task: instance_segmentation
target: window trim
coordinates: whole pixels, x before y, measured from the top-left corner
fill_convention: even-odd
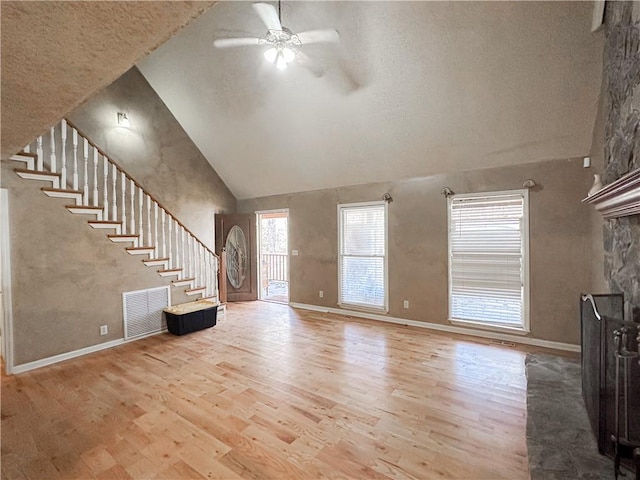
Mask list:
[[[448,250],[447,261],[448,284],[447,299],[447,315],[450,324],[494,331],[506,332],[523,335],[530,333],[530,259],[530,232],[529,189],[517,189],[515,190],[507,190],[471,193],[453,195],[447,198],[447,246]],[[451,206],[454,199],[467,198],[495,197],[503,195],[516,195],[521,194],[523,198],[523,220],[522,237],[523,243],[522,247],[523,257],[522,268],[523,272],[522,325],[515,326],[503,324],[496,324],[484,323],[480,321],[451,318],[451,296],[452,286],[451,263]]]
[[[388,202],[383,201],[374,201],[351,203],[337,204],[338,242],[337,246],[338,266],[337,276],[338,284],[338,306],[347,309],[376,313],[383,313],[385,314],[389,312],[389,296],[388,267],[388,259],[389,255],[388,248]],[[343,225],[342,218],[342,210],[344,209],[371,206],[380,206],[384,206],[384,230],[385,238],[384,242],[385,250],[383,265],[384,273],[383,277],[384,283],[384,306],[380,307],[363,304],[343,302],[342,297],[342,284],[341,280],[342,264]]]

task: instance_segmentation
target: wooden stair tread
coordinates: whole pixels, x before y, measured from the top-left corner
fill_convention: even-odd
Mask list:
[[[122,222],[106,220],[92,220],[87,223],[100,224],[108,224],[121,225],[122,223]]]
[[[42,187],[41,190],[45,192],[61,193],[76,194],[83,195],[83,192],[79,190],[65,189],[52,188],[46,187]],[[75,205],[78,206],[80,205]]]
[[[94,206],[76,205],[67,205],[64,207],[69,209],[72,208],[77,208],[88,209],[93,210],[102,211],[104,208],[100,206]]]
[[[19,169],[17,168],[13,171],[17,173],[34,174],[48,176],[55,178],[61,178],[61,174],[44,171],[33,170],[27,169]]]
[[[165,258],[159,258],[149,259],[141,260],[144,262],[161,261],[167,261],[171,260],[167,257]]]
[[[176,280],[172,283],[181,282],[190,281],[194,281],[195,279],[195,277],[191,277],[189,278],[185,278]]]
[[[110,238],[139,238],[139,235],[133,234],[108,234],[107,237]]]
[[[129,251],[150,250],[149,249],[153,250],[156,248],[153,246],[143,246],[141,247],[127,247],[126,250]],[[149,259],[152,260],[161,260],[159,259]]]
[[[37,159],[37,155],[36,153],[20,151],[16,155],[28,156],[33,158],[36,159]]]
[[[171,269],[159,270],[158,273],[165,273],[174,272],[178,272],[182,271],[182,268],[173,268],[175,269]],[[163,260],[161,259],[154,259],[157,260]]]
[[[185,293],[194,292],[205,290],[206,287],[202,286],[201,287],[197,287],[185,290]]]

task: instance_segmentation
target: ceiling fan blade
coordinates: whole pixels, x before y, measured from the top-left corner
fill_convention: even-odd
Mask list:
[[[259,45],[260,38],[247,37],[245,38],[226,38],[216,39],[213,43],[215,47],[220,48],[234,47],[252,45]]]
[[[311,72],[314,76],[318,77],[322,77],[326,72],[326,68],[322,65],[312,60],[309,56],[299,50],[296,55],[296,62],[301,66],[305,68]]]
[[[277,12],[275,8],[272,4],[264,3],[256,3],[252,5],[254,9],[263,22],[269,30],[282,30],[281,23]]]
[[[334,42],[335,43],[340,42],[340,38],[339,34],[336,30],[332,29],[326,29],[322,30],[312,30],[298,33],[297,35],[302,44]]]

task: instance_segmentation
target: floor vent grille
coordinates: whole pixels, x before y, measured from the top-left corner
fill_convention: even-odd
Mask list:
[[[128,292],[123,292],[123,306],[125,337],[127,339],[148,335],[166,330],[166,322],[162,313],[164,308],[170,306],[170,290],[168,286]]]

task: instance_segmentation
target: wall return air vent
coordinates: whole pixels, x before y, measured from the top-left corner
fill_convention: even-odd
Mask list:
[[[129,339],[153,334],[166,330],[166,322],[163,315],[163,309],[170,306],[170,290],[168,286],[128,292],[123,292],[123,308],[125,339]]]

